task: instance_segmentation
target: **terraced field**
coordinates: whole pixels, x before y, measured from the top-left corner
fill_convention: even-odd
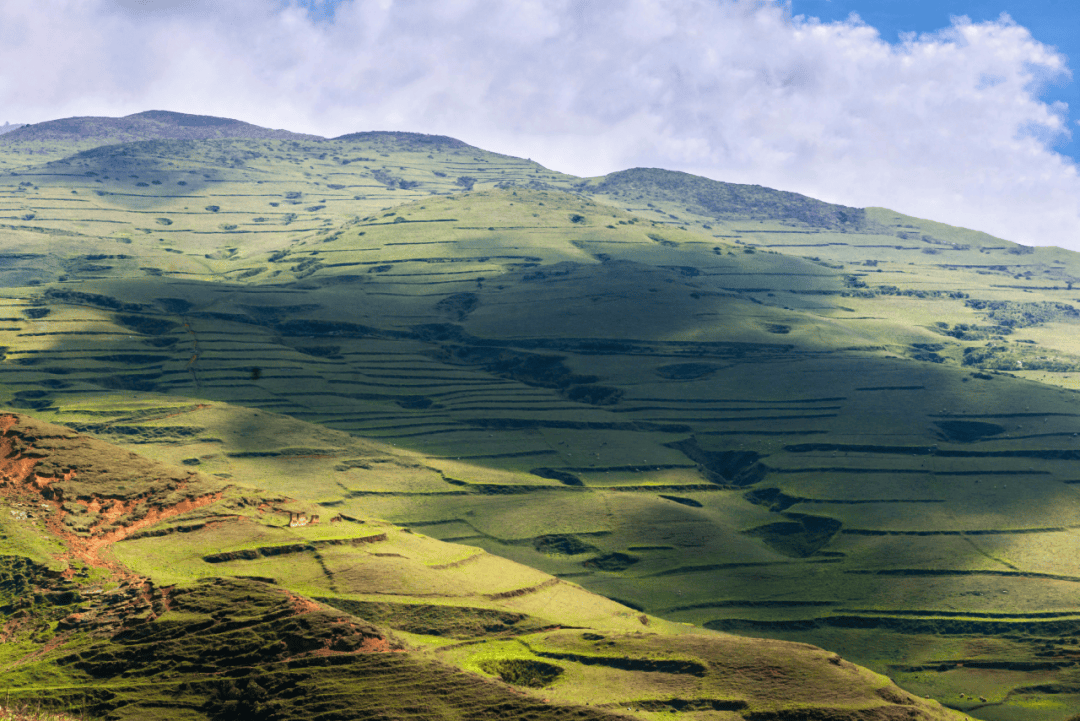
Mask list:
[[[887,675],[909,690],[987,720],[1063,719],[1080,706],[1076,542],[1080,525],[1077,412],[1080,258],[1059,248],[1032,248],[879,209],[844,208],[788,193],[642,169],[582,180],[444,138],[373,132],[331,140],[300,137],[165,139],[101,145],[84,128],[73,146],[31,127],[2,135],[0,298],[0,390],[7,405],[177,465],[307,502],[306,513],[378,519],[490,553],[431,561],[487,578],[472,559],[507,558],[655,617],[716,630],[814,643]],[[168,584],[222,574],[267,576],[282,544],[246,540],[237,557],[213,556],[226,542],[202,540],[191,551],[175,534],[116,544],[117,559]],[[369,593],[350,546],[318,546],[315,539],[289,556],[296,591],[324,599]],[[530,646],[533,665],[505,667],[503,678],[546,674],[544,663],[592,655],[557,634]],[[165,549],[192,554],[182,576],[139,565]],[[646,712],[738,712],[704,697]],[[378,623],[374,599],[341,609]],[[424,634],[425,612],[405,632]]]

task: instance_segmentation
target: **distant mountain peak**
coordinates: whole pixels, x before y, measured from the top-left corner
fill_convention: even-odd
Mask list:
[[[25,141],[88,141],[106,144],[165,139],[194,140],[221,139],[258,139],[323,140],[318,136],[300,134],[282,130],[270,129],[233,119],[160,110],[151,110],[117,118],[111,117],[83,116],[54,120],[21,127],[0,135],[0,143],[6,144]]]
[[[829,203],[797,193],[773,189],[759,185],[739,184],[713,180],[679,171],[638,167],[613,173],[595,180],[588,190],[619,196],[645,193],[693,207],[693,212],[719,219],[738,220],[768,220],[781,217],[812,227],[851,231],[866,229],[865,210]]]
[[[455,149],[473,147],[462,141],[448,136],[398,131],[365,131],[335,137],[334,140],[393,144],[398,147],[414,149],[443,148],[451,148]]]
[[[245,126],[252,127],[258,127],[242,121],[221,117],[200,115],[161,110],[150,110],[126,116],[122,119],[145,119],[169,125],[184,127],[219,127],[226,126],[241,127]]]

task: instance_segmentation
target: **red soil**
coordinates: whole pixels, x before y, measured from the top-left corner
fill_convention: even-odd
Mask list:
[[[99,513],[101,518],[90,531],[90,537],[79,536],[65,528],[62,522],[65,515],[60,494],[46,493],[52,483],[60,481],[58,477],[37,475],[34,471],[39,459],[29,452],[35,450],[31,444],[16,449],[16,442],[26,438],[11,430],[19,420],[15,415],[2,415],[0,422],[0,497],[19,503],[30,504],[40,509],[43,505],[51,506],[53,513],[41,514],[49,532],[63,540],[69,548],[68,560],[76,559],[90,565],[128,574],[99,557],[106,548],[138,531],[167,519],[216,502],[222,497],[221,491],[189,499],[167,506],[154,505],[145,498],[135,498],[125,502],[117,499],[102,499],[96,496],[69,499],[86,507],[89,511]],[[141,506],[150,505],[141,519],[104,532],[104,528],[118,523]],[[61,479],[68,481],[77,477],[77,470],[67,470]],[[183,483],[175,489],[183,491]]]

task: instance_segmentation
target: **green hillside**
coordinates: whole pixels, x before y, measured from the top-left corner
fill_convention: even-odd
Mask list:
[[[1080,255],[1055,248],[1034,248],[880,209],[853,209],[779,191],[645,168],[584,180],[438,136],[365,132],[336,139],[266,135],[234,122],[150,113],[119,120],[172,127],[160,137],[118,143],[118,125],[79,122],[75,141],[35,125],[0,139],[0,403],[178,467],[305,504],[305,512],[391,524],[471,559],[473,553],[614,600],[666,629],[705,629],[812,643],[888,676],[909,691],[986,720],[1061,721],[1079,707],[1075,539],[1079,523],[1075,395],[1079,383]],[[348,598],[362,606],[332,606],[379,626],[388,611],[334,566],[363,568],[350,548],[279,560],[257,550],[279,546],[256,524],[238,536],[170,533],[114,544],[113,561],[164,586],[200,588],[223,575],[274,577],[305,598]],[[686,718],[767,718],[696,702],[637,710]],[[581,656],[580,642],[550,635],[527,645],[532,660]],[[463,671],[487,673],[480,650],[446,655]],[[544,697],[583,704],[582,687],[556,682]],[[456,594],[497,594],[475,588],[488,573],[471,573]],[[401,567],[394,583],[427,583],[418,568]],[[24,555],[44,542],[18,537],[9,553]],[[257,554],[206,562],[210,550]],[[611,704],[632,698],[612,690]]]
[[[24,416],[0,415],[4,514],[0,519],[0,610],[5,620],[0,670],[6,705],[32,701],[108,719],[290,719],[572,719],[745,718],[777,720],[800,717],[937,720],[963,718],[831,653],[806,645],[729,636],[661,620],[591,594],[579,586],[466,546],[450,544],[374,519],[326,513],[319,506],[148,459]],[[351,451],[406,476],[416,463],[369,444]],[[232,409],[231,427],[243,423]]]

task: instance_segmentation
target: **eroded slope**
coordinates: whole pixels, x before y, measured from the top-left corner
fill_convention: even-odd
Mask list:
[[[853,719],[961,718],[899,690],[885,679],[810,646],[740,639],[688,629],[633,612],[555,578],[468,548],[435,541],[378,521],[341,516],[321,521],[302,504],[239,485],[222,486],[191,471],[180,471],[24,416],[2,416],[4,514],[0,523],[7,546],[0,569],[4,685],[10,695],[115,718],[310,718],[331,715],[335,718],[600,719],[670,712],[725,711],[731,718],[778,719],[842,713]],[[71,532],[66,503],[106,517]],[[320,591],[317,601],[296,589]]]

